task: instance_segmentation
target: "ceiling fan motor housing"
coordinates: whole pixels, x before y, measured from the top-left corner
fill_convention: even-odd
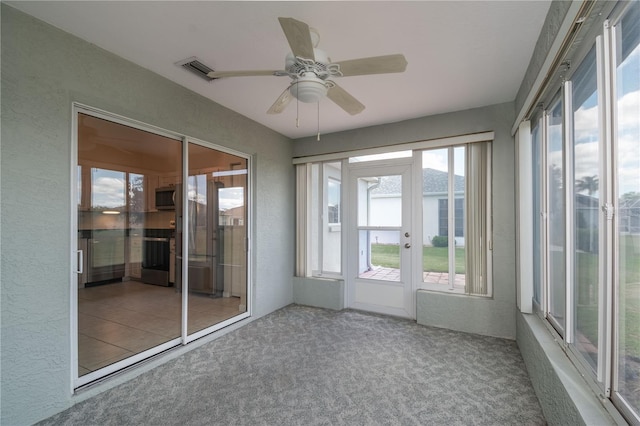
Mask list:
[[[313,72],[305,72],[302,76],[296,79],[291,85],[289,89],[290,93],[300,101],[307,103],[312,103],[317,102],[326,95],[329,87],[328,83],[321,79]]]
[[[331,84],[325,81],[330,76],[335,75],[336,71],[330,64],[330,59],[324,50],[314,48],[315,59],[296,57],[290,51],[285,58],[285,68],[294,80],[290,87],[290,93],[300,101],[307,103],[312,103],[317,102],[326,95]]]

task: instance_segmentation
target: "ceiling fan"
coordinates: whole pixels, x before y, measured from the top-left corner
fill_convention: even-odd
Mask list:
[[[232,77],[261,76],[289,76],[292,80],[290,84],[283,92],[266,113],[273,114],[281,113],[294,97],[303,102],[310,103],[319,101],[322,97],[326,96],[349,114],[354,115],[363,111],[366,107],[342,88],[335,82],[333,78],[352,76],[404,72],[408,63],[403,54],[396,54],[333,62],[323,50],[317,48],[320,34],[305,23],[292,18],[278,17],[280,24],[291,48],[291,52],[286,55],[285,70],[222,71],[210,71],[207,76],[214,79]]]

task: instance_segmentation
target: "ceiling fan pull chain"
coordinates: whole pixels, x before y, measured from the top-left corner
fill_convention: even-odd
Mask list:
[[[317,104],[317,141],[320,141],[320,101],[318,101]]]
[[[296,128],[299,128],[299,107],[298,90],[298,86],[296,83]]]

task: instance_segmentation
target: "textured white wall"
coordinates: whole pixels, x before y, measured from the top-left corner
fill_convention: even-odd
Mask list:
[[[2,116],[1,201],[1,290],[1,424],[30,424],[66,408],[74,402],[71,392],[70,244],[71,234],[70,216],[77,214],[71,207],[71,104],[76,101],[253,155],[255,160],[253,204],[254,208],[253,257],[254,315],[260,316],[293,302],[292,281],[294,253],[294,170],[291,164],[292,144],[290,140],[140,67],[2,4],[1,9],[1,108]]]

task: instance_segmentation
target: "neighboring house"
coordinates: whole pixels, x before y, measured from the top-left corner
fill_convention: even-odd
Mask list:
[[[423,245],[430,246],[433,236],[448,236],[448,173],[430,168],[425,168],[422,175],[422,192],[423,202],[422,209]],[[400,225],[401,205],[401,176],[384,176],[371,188],[371,225],[386,224]],[[464,196],[465,180],[464,176],[455,175],[454,189],[455,199],[455,246],[463,247],[465,243],[464,232]],[[399,244],[398,235],[386,232],[372,232],[372,242],[382,244]]]

